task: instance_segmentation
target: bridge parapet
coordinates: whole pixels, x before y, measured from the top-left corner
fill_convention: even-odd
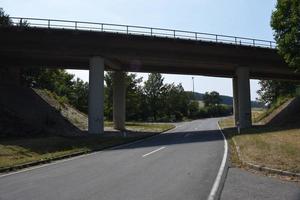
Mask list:
[[[14,26],[19,26],[25,23],[30,27],[33,27],[53,29],[68,29],[86,31],[108,32],[115,33],[130,35],[140,35],[152,37],[161,37],[179,39],[188,40],[203,41],[236,45],[245,46],[249,46],[265,48],[276,48],[276,43],[273,41],[250,38],[216,34],[207,33],[181,30],[160,28],[141,26],[126,25],[105,23],[85,22],[81,21],[61,20],[53,19],[31,18],[15,17],[11,17]]]

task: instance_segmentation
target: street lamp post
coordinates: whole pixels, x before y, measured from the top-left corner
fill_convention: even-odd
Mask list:
[[[192,77],[193,89],[193,98],[195,101],[194,88],[194,77]]]

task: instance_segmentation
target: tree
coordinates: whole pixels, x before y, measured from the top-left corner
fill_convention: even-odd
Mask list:
[[[278,97],[283,96],[293,95],[295,92],[297,86],[296,82],[281,81],[273,80],[262,80],[258,82],[260,83],[261,89],[257,91],[257,92],[259,96],[259,101],[260,101],[266,104],[270,104],[274,102]]]
[[[128,120],[135,121],[146,120],[147,118],[147,112],[148,114],[147,108],[145,105],[145,96],[143,93],[143,89],[141,85],[142,81],[142,78],[137,78],[137,75],[133,73],[129,73],[131,74],[127,74],[126,79],[125,77],[126,83],[126,119]]]
[[[74,81],[73,79],[75,75],[67,73],[65,70],[57,69],[35,68],[23,68],[21,73],[22,75],[21,80],[22,84],[28,86],[36,88],[45,89],[49,90],[56,93],[57,95],[62,96],[66,96],[66,97],[70,96],[73,89]]]
[[[201,111],[199,109],[199,105],[198,101],[190,101],[188,105],[188,117],[192,119],[198,118],[197,117],[199,113],[197,112]]]
[[[136,121],[145,120],[147,117],[146,112],[147,114],[145,103],[145,98],[143,92],[142,86],[139,84],[142,82],[142,78],[137,78],[137,75],[132,73],[125,73],[126,103],[126,120],[132,121]],[[113,119],[113,73],[115,72],[107,72],[104,77],[105,83],[105,91],[104,110],[104,114],[106,118],[106,119],[111,120]]]
[[[6,15],[3,9],[4,8],[0,8],[0,26],[11,26],[13,25],[13,21],[11,19],[7,13]],[[26,27],[30,24],[25,20],[20,20],[19,23],[16,24],[17,26],[22,27]]]
[[[157,119],[158,114],[161,110],[163,107],[162,100],[162,96],[164,87],[163,80],[164,80],[161,74],[159,73],[150,73],[148,79],[144,84],[144,90],[145,94],[147,97],[147,103],[149,110],[151,113],[154,121],[158,120]]]
[[[171,84],[167,84],[164,86],[163,95],[164,103],[163,101],[164,106],[163,110],[170,120],[175,120],[177,121],[182,120],[183,116],[187,116],[188,112],[189,97],[187,93],[184,90],[184,89],[181,84],[176,85],[173,83]]]
[[[300,69],[300,0],[277,0],[276,11],[273,11],[271,21],[271,25],[274,31],[275,31],[274,35],[278,46],[279,52],[290,66],[298,70]]]
[[[68,95],[69,97],[70,104],[82,112],[87,113],[88,113],[88,96],[89,84],[78,78],[73,82],[72,91],[70,95]]]
[[[35,67],[31,68],[23,68],[21,71],[21,82],[23,86],[49,90],[59,96],[64,98],[73,106],[82,112],[87,113],[88,111],[87,106],[88,108],[88,83],[83,81],[79,79],[74,80],[74,75],[68,73],[64,70],[58,69],[54,69],[38,68]]]
[[[210,92],[206,92],[203,97],[203,99],[205,106],[217,105],[221,103],[221,99],[219,93],[215,91],[211,91],[213,92],[208,93]]]
[[[104,115],[107,120],[112,120],[113,118],[113,72],[109,71],[110,72],[105,73],[104,79],[105,83],[104,94]]]
[[[10,15],[5,14],[4,10],[2,9],[4,8],[0,8],[0,26],[11,26],[12,24],[12,22],[9,16]]]

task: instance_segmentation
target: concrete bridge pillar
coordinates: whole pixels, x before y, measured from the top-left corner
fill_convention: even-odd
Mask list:
[[[238,116],[240,128],[247,128],[251,127],[252,123],[251,116],[251,108],[250,89],[249,69],[250,68],[244,67],[240,67],[236,69],[237,81],[237,86],[238,106]]]
[[[239,112],[238,95],[238,85],[237,78],[236,76],[232,78],[233,98],[233,112],[235,125],[236,127],[239,121]]]
[[[104,119],[103,115],[104,109],[103,111],[104,103],[104,59],[100,57],[96,56],[98,57],[93,57],[90,59],[89,66],[90,67],[89,74],[89,81],[88,114],[88,132],[92,134],[100,134],[104,132],[104,130],[103,119]]]
[[[125,72],[119,71],[115,71],[113,74],[113,114],[114,128],[118,130],[125,130],[126,106],[126,89],[125,76]]]

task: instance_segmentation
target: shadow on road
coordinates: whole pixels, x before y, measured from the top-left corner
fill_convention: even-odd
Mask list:
[[[116,134],[112,132],[110,134],[109,132],[102,136],[91,135],[76,137],[72,137],[50,136],[43,137],[15,138],[6,139],[0,141],[0,145],[6,145],[17,146],[26,149],[26,151],[34,152],[38,154],[51,153],[61,150],[66,150],[74,148],[88,148],[94,150],[103,148],[103,144],[107,143],[111,143],[111,141],[120,140],[119,144],[126,143],[133,141],[133,135],[135,134],[139,140],[146,136],[144,135],[152,136],[156,134],[146,132],[132,133],[132,135],[126,137]],[[145,139],[145,140],[131,144],[121,146],[113,149],[119,150],[124,149],[139,148],[161,146],[178,145],[176,144],[196,143],[211,142],[221,140],[223,140],[222,136],[219,130],[210,130],[206,131],[183,131],[179,132],[165,133],[151,137]],[[115,146],[113,145],[107,145],[110,146]],[[111,134],[113,136],[108,136]]]
[[[191,143],[197,143],[212,142],[216,141],[223,140],[223,138],[219,130],[209,130],[207,131],[193,131],[179,132],[167,133],[159,135],[155,137],[149,138],[143,141],[136,143],[132,145],[126,145],[122,147],[116,148],[119,149],[140,148],[158,146],[166,146],[182,144]]]

